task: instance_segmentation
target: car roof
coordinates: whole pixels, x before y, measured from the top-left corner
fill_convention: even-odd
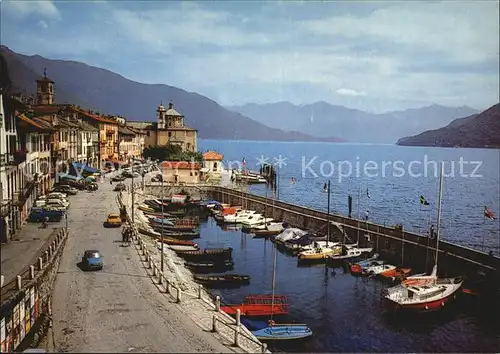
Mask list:
[[[85,250],[85,253],[99,253],[99,251],[97,250]]]
[[[116,213],[111,213],[107,216],[110,217],[120,217],[120,214]]]

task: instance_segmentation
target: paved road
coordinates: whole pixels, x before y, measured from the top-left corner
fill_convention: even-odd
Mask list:
[[[53,324],[55,349],[59,352],[232,352],[221,344],[210,333],[205,332],[190,319],[179,311],[176,304],[172,303],[161,295],[146,275],[136,251],[133,247],[121,247],[121,229],[106,229],[102,227],[103,220],[108,213],[118,211],[114,193],[106,177],[107,183],[101,184],[98,192],[90,193],[83,193],[73,198],[69,213],[69,227],[71,233],[64,250],[57,278],[53,299]],[[85,249],[97,249],[103,254],[104,270],[96,272],[82,272],[77,266]]]

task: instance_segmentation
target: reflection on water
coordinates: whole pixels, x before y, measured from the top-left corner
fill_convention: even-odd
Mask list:
[[[499,351],[500,331],[498,323],[498,309],[489,308],[465,295],[441,311],[417,316],[405,315],[390,312],[382,296],[382,291],[387,285],[376,279],[352,276],[347,269],[342,267],[330,268],[322,264],[298,267],[297,258],[279,251],[277,265],[276,294],[288,295],[290,313],[284,321],[305,323],[314,331],[314,336],[305,340],[268,344],[272,351],[299,352],[490,352]],[[251,275],[250,285],[235,289],[223,289],[213,290],[214,294],[219,295],[226,304],[240,303],[244,296],[251,294],[270,294],[272,281],[273,243],[264,239],[256,239],[238,230],[224,231],[212,219],[201,225],[201,238],[197,240],[201,248],[210,247],[232,247],[235,266],[233,273]]]

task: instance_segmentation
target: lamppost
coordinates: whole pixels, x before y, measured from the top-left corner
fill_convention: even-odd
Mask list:
[[[164,195],[163,172],[163,168],[161,164],[160,163],[161,179],[161,215],[161,237],[160,235],[161,241],[161,272],[165,271],[164,270],[164,254],[163,250],[164,244],[164,236],[163,229],[164,225],[163,221],[164,215]]]
[[[134,203],[135,202],[134,199],[135,194],[134,191],[134,166],[132,162],[131,172],[132,178],[131,194],[132,192],[132,223],[135,223]]]

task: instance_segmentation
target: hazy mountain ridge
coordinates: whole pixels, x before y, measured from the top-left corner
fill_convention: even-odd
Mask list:
[[[149,121],[156,121],[156,110],[161,100],[165,103],[172,101],[178,111],[186,117],[186,124],[198,129],[200,138],[217,139],[267,140],[286,141],[343,141],[332,136],[314,137],[298,131],[286,131],[270,128],[264,124],[253,120],[238,113],[225,109],[214,101],[197,93],[187,91],[171,86],[159,84],[144,84],[133,81],[111,71],[74,61],[48,59],[38,55],[28,56],[13,52],[7,47],[1,46],[0,52],[5,59],[14,88],[34,95],[36,88],[35,80],[43,75],[43,69],[47,68],[47,76],[55,81],[55,103],[74,103],[86,108],[108,114],[119,114],[130,120]]]
[[[451,147],[488,148],[500,148],[500,104],[496,104],[481,113],[462,118],[456,119],[446,126],[435,130],[429,130],[417,135],[402,138],[398,140],[397,144],[404,146],[428,146]]]
[[[312,104],[304,105],[295,105],[289,102],[281,102],[266,104],[259,104],[251,103],[241,106],[229,106],[228,109],[233,110],[275,128],[297,130],[315,136],[335,135],[346,140],[371,143],[394,143],[402,136],[417,134],[425,130],[438,128],[449,123],[454,119],[469,116],[479,112],[467,106],[457,107],[448,107],[437,105],[433,105],[416,109],[410,109],[379,114],[371,113],[336,105],[332,105],[326,102],[321,101]]]

